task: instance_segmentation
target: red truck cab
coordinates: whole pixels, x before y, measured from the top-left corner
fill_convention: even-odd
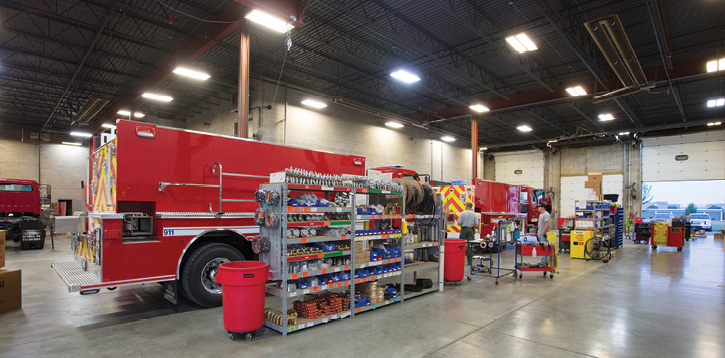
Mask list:
[[[6,179],[0,178],[0,216],[5,217],[31,216],[36,217],[40,215],[41,209],[41,205],[39,187],[37,182],[32,180],[12,179]]]

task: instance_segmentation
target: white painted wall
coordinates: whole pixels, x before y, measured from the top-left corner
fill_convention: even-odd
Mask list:
[[[721,180],[725,178],[725,131],[715,131],[692,134],[646,139],[643,140],[642,166],[643,181],[670,181],[693,180]],[[687,155],[688,159],[684,161],[675,160],[676,155]]]
[[[577,200],[598,200],[591,189],[584,188],[584,184],[587,179],[586,175],[582,176],[562,176],[560,179],[561,196],[560,194],[560,213],[559,217],[567,217],[575,214],[575,205]],[[621,204],[622,200],[623,182],[623,174],[608,174],[603,176],[603,181],[602,186],[603,194],[619,194],[619,199],[617,203]]]
[[[544,188],[544,168],[545,164],[543,151],[533,150],[531,151],[524,151],[500,153],[495,155],[495,181],[511,184],[528,185],[538,188]],[[522,174],[515,174],[515,170],[521,170]]]

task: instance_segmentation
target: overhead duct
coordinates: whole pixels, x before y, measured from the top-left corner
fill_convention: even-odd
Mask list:
[[[88,124],[90,120],[94,118],[110,101],[106,99],[96,98],[89,98],[85,103],[81,109],[76,115],[73,119],[72,124],[78,123],[81,124]]]
[[[618,15],[614,14],[595,20],[583,23],[587,30],[603,54],[610,66],[614,71],[616,75],[625,87],[641,87],[647,85],[647,79],[644,73],[623,27]]]

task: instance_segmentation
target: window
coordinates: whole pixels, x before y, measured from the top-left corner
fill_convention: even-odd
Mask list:
[[[711,219],[711,217],[709,215],[705,214],[691,214],[690,217],[692,219]]]
[[[0,184],[0,192],[32,192],[32,185],[28,184]]]

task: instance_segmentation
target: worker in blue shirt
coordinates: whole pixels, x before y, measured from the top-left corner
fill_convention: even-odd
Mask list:
[[[459,238],[463,240],[469,241],[475,239],[475,233],[479,228],[480,223],[477,216],[473,210],[473,206],[471,202],[466,202],[466,210],[459,215],[457,222],[461,229]],[[466,244],[466,254],[468,265],[471,265],[471,256],[468,251],[471,250],[470,245]]]

